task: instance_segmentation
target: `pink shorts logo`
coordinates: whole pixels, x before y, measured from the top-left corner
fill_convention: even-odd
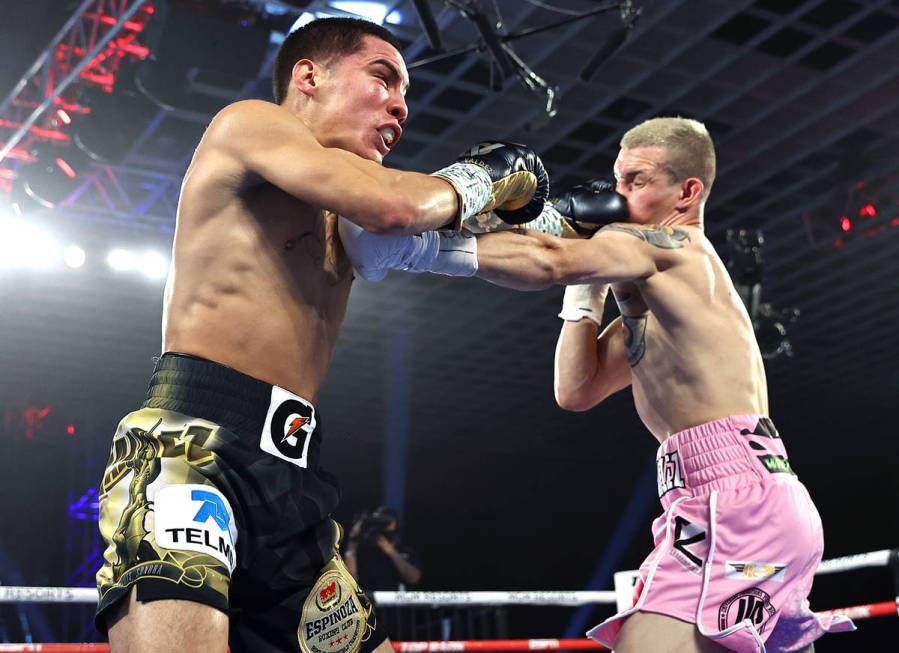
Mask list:
[[[764,580],[776,582],[784,582],[787,565],[783,564],[770,563],[750,561],[726,561],[726,578],[738,580]]]
[[[659,497],[663,496],[668,492],[675,489],[686,487],[683,476],[677,451],[673,451],[662,455],[657,458],[657,480]]]
[[[758,588],[752,588],[733,595],[721,604],[718,617],[718,627],[722,631],[748,619],[759,633],[763,632],[766,622],[776,611],[775,607],[770,603],[770,595]]]

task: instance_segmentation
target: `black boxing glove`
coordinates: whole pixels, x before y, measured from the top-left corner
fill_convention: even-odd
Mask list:
[[[625,198],[614,190],[614,184],[605,179],[593,179],[573,187],[557,195],[546,202],[540,215],[535,219],[519,226],[552,235],[570,238],[588,238],[605,225],[615,222],[628,222],[629,216]],[[492,215],[478,215],[465,222],[463,226],[474,233],[480,233],[507,229],[507,225]]]
[[[615,184],[605,179],[591,179],[559,194],[548,201],[552,208],[560,214],[573,232],[584,237],[590,237],[602,227],[615,222],[625,222],[629,220],[629,214],[625,198],[614,190]]]
[[[507,224],[522,224],[536,219],[542,212],[549,193],[548,175],[539,156],[527,146],[506,142],[481,142],[462,154],[455,163],[432,174],[449,182],[459,197],[460,213],[455,222],[457,228],[464,221],[478,214],[492,212]]]

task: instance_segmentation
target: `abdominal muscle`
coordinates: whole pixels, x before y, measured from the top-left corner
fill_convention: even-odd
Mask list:
[[[236,199],[210,217],[184,209],[190,205],[190,188],[183,191],[174,248],[174,265],[166,288],[163,327],[163,351],[186,353],[213,360],[315,402],[322,384],[345,311],[352,279],[351,269],[336,235],[336,216],[327,215],[268,185],[247,197]]]

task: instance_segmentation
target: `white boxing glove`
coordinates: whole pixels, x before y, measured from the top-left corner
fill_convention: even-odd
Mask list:
[[[416,272],[430,272],[452,276],[471,277],[477,272],[477,242],[475,237],[468,233],[430,231],[415,235],[388,235],[368,232],[343,217],[339,217],[338,230],[345,250],[359,276],[369,281],[378,281],[384,278],[388,270],[392,269]]]
[[[601,326],[605,302],[609,287],[607,284],[587,284],[578,284],[566,286],[562,309],[558,316],[566,321],[579,321],[586,318]]]

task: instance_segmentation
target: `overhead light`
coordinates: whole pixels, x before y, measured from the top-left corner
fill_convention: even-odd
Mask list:
[[[141,257],[139,265],[140,270],[147,278],[154,279],[160,279],[167,276],[169,264],[166,258],[155,252],[148,252]]]
[[[60,247],[56,240],[46,231],[35,224],[16,219],[0,219],[0,267],[27,267],[41,269],[46,269],[58,263],[60,256]]]
[[[63,250],[63,260],[66,266],[72,268],[79,268],[84,265],[86,258],[86,253],[82,248],[76,245],[70,245]]]
[[[56,119],[61,123],[65,125],[71,125],[72,121],[71,117],[67,111],[62,108],[58,108],[56,112]]]
[[[113,269],[119,271],[127,271],[133,269],[136,263],[135,257],[130,251],[122,249],[112,249],[107,256],[107,264]]]
[[[336,9],[346,12],[355,14],[378,24],[382,24],[386,22],[393,24],[398,24],[403,20],[399,11],[393,11],[388,14],[390,9],[386,3],[369,0],[336,0],[331,2],[331,6]]]
[[[302,27],[316,19],[316,15],[309,12],[303,12],[297,19],[291,27],[287,33],[291,33],[296,30]]]

